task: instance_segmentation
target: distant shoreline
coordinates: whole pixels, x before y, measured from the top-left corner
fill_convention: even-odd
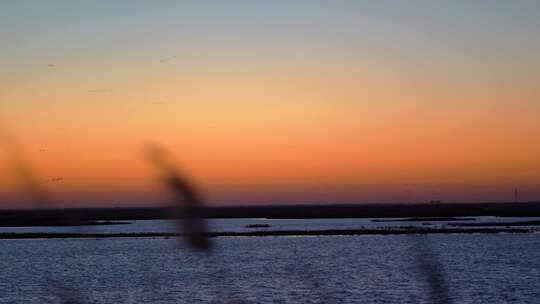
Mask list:
[[[446,203],[424,204],[367,204],[345,205],[301,205],[214,207],[205,207],[197,210],[197,215],[203,218],[257,218],[282,219],[352,218],[440,218],[463,217],[491,216],[506,217],[540,217],[540,202],[530,202],[526,203]],[[108,208],[62,209],[8,210],[0,210],[0,227],[45,226],[70,226],[95,222],[143,220],[168,219],[173,219],[178,212],[172,208]]]

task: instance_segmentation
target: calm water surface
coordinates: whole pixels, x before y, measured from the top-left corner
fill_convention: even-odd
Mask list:
[[[429,290],[418,266],[418,256],[421,250],[417,242],[420,237],[428,243],[440,262],[453,303],[538,303],[540,296],[540,234],[456,235],[414,236],[282,237],[240,237],[215,239],[216,247],[212,254],[192,253],[177,240],[161,238],[0,240],[0,303],[63,303],[60,298],[77,297],[84,303],[430,303]]]

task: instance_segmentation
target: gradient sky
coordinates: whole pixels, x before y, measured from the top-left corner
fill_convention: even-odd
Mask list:
[[[168,149],[198,184],[212,205],[432,201],[512,201],[514,188],[518,186],[521,200],[540,200],[540,1],[485,1],[83,1],[0,1],[0,124],[15,134],[24,146],[25,157],[59,206],[122,206],[164,204],[165,196],[142,152],[145,143],[159,143]],[[8,153],[1,154],[0,208],[32,207],[32,203],[14,174]]]

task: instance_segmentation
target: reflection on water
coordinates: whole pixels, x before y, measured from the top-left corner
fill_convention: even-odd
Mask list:
[[[217,249],[213,255],[194,254],[185,248],[178,248],[178,242],[172,239],[155,238],[80,240],[76,239],[38,240],[5,240],[0,242],[0,303],[29,303],[58,302],[42,278],[45,273],[63,282],[65,288],[78,288],[86,303],[203,303],[239,301],[245,303],[430,303],[429,287],[422,277],[414,257],[408,254],[413,236],[357,236],[353,237],[273,237],[269,238],[241,237],[216,239]],[[534,303],[540,295],[540,235],[500,234],[496,235],[440,235],[428,236],[432,251],[438,255],[441,267],[446,275],[449,297],[456,303]]]

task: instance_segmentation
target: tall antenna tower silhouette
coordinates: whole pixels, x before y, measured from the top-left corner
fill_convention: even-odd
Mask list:
[[[514,190],[514,201],[516,204],[519,200],[519,194],[517,186]]]

